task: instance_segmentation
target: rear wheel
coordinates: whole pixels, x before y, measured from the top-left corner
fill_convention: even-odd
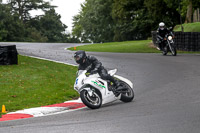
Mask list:
[[[120,100],[124,102],[131,102],[134,98],[134,92],[132,88],[126,83],[122,81],[120,81],[120,89],[121,87],[120,91],[121,95],[121,99]]]
[[[87,90],[82,90],[80,93],[80,97],[83,103],[88,107],[92,109],[97,109],[101,107],[102,101],[101,95],[98,91],[96,92],[97,91],[92,91],[92,92],[90,95]]]

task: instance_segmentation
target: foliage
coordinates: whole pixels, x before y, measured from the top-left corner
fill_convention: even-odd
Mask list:
[[[49,42],[58,42],[62,40],[63,40],[65,34],[62,33],[64,33],[66,28],[68,27],[60,21],[61,17],[60,15],[55,12],[55,9],[51,9],[47,11],[46,11],[44,16],[39,19],[39,22],[40,26],[35,28],[39,28],[36,30],[40,30],[42,34],[42,35],[47,37]]]
[[[84,40],[89,40],[93,42],[105,42],[120,41],[131,40],[146,39],[151,35],[151,31],[157,29],[159,22],[164,21],[167,26],[174,26],[180,23],[180,19],[179,11],[179,0],[120,0],[87,0],[82,6],[81,11],[74,17],[73,35]]]
[[[31,19],[30,12],[30,11],[35,10],[41,9],[43,10],[51,8],[53,6],[50,6],[49,2],[45,2],[42,0],[9,0],[8,4],[9,2],[9,4],[12,8],[12,12],[18,14],[19,18],[25,23],[26,21]]]
[[[176,17],[179,16],[180,16],[178,11],[177,9],[179,5],[178,1],[176,0],[145,0],[144,3],[148,10],[148,15],[153,21],[154,19],[152,26],[153,29],[157,29],[155,28],[158,27],[158,23],[163,22],[167,25],[165,26],[170,26],[174,27],[175,25],[179,23],[180,17]]]
[[[78,42],[79,40],[75,38],[71,39],[70,33],[66,33],[67,26],[61,22],[61,16],[55,12],[55,6],[51,6],[49,2],[44,2],[44,0],[9,0],[8,4],[4,4],[0,2],[0,19],[1,17],[0,26],[0,41],[14,41],[41,42],[65,42],[76,41]],[[35,10],[37,10],[40,9],[44,11],[44,15],[33,17],[30,16],[30,11]]]
[[[48,42],[48,37],[42,35],[42,33],[35,28],[33,27],[31,28],[27,28],[26,30],[27,34],[26,35],[28,36],[24,36],[27,38],[25,40],[29,42]]]
[[[0,26],[0,41],[8,41],[6,40],[13,41],[23,41],[23,37],[25,34],[24,28],[22,22],[20,21],[16,15],[16,14],[11,15],[11,9],[8,5],[0,4],[0,19],[1,17]]]
[[[181,11],[181,15],[185,17],[186,20],[184,21],[188,22],[192,22],[192,15],[195,10],[200,7],[200,1],[198,0],[181,0],[181,3],[180,3],[182,7]]]
[[[151,31],[157,29],[159,22],[163,21],[167,27],[171,26],[173,27],[176,25],[181,23],[180,20],[186,20],[185,22],[199,21],[197,13],[192,17],[193,13],[196,9],[200,7],[200,0],[87,0],[81,5],[81,9],[79,13],[73,17],[73,25],[72,34],[66,33],[67,26],[62,23],[60,19],[60,15],[55,12],[55,6],[50,5],[50,3],[43,0],[8,0],[8,4],[2,4],[0,0],[0,41],[19,41],[42,42],[107,42],[120,41],[135,40],[146,39],[151,36]],[[30,11],[37,10],[39,9],[44,11],[44,15],[33,17],[30,15]]]
[[[111,7],[113,0],[86,0],[86,3],[82,5],[82,10],[78,15],[74,16],[74,21],[73,35],[75,35],[79,38],[80,38],[82,42],[88,42],[86,41],[91,40],[94,42],[103,42],[112,41],[112,37],[111,39],[110,36],[113,36],[113,29],[112,31],[113,25],[113,20],[110,14],[111,12]]]
[[[141,39],[145,39],[147,38],[149,34],[148,32],[151,28],[151,26],[152,20],[148,19],[148,17],[146,13],[147,12],[147,8],[144,8],[143,6],[144,1],[142,0],[119,0],[121,1],[115,0],[112,11],[112,16],[114,19],[116,23],[115,32],[114,41],[133,40]]]

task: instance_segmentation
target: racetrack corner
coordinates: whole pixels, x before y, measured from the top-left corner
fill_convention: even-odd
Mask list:
[[[27,109],[21,110],[15,112],[11,112],[7,114],[3,115],[2,114],[2,118],[0,118],[0,121],[4,121],[15,120],[28,118],[37,117],[43,116],[50,115],[63,112],[64,111],[70,111],[80,109],[84,107],[86,107],[85,106],[80,99],[75,100],[67,101],[63,103],[56,104],[50,105],[39,107]]]

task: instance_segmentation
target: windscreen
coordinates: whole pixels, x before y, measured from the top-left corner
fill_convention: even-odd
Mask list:
[[[79,70],[78,72],[77,70],[76,77],[77,77],[81,74],[83,74],[81,73],[85,70]]]

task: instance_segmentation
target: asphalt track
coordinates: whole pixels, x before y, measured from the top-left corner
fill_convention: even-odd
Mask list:
[[[93,110],[86,108],[71,112],[64,113],[48,116],[24,119],[14,121],[0,122],[0,132],[19,133],[80,133],[125,133],[129,132],[134,133],[199,133],[200,131],[200,59],[199,61],[200,55],[196,54],[178,54],[178,56],[163,56],[160,54],[136,54],[114,53],[97,53],[91,52],[87,54],[96,56],[103,64],[108,69],[118,68],[118,72],[117,74],[125,77],[131,80],[134,84],[135,98],[133,102],[127,103],[123,103],[119,101],[104,106],[97,110]],[[32,56],[37,56],[59,61],[66,62],[74,64],[73,57],[73,52],[64,50],[65,47],[75,46],[72,44],[41,44],[37,43],[27,44],[16,43],[18,51],[21,54]]]

